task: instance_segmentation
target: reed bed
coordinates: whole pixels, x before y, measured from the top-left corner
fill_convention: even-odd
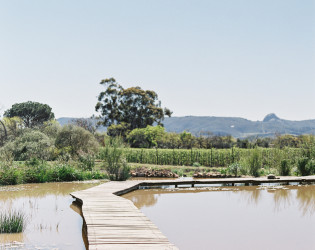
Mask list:
[[[20,233],[24,231],[26,224],[26,218],[25,214],[21,211],[11,211],[7,212],[4,212],[0,213],[0,232],[1,234],[6,233]]]

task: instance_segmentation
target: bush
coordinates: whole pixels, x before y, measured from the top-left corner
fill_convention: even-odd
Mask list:
[[[192,166],[195,167],[200,167],[201,166],[199,162],[194,162]]]
[[[251,153],[249,159],[248,157],[249,174],[253,176],[258,177],[260,175],[259,170],[261,167],[261,160],[260,155],[258,149],[254,149]]]
[[[94,169],[95,165],[95,157],[93,155],[89,154],[87,154],[81,153],[79,156],[79,167],[84,170],[92,171]]]
[[[47,160],[51,159],[54,146],[53,141],[46,135],[39,131],[33,130],[26,130],[23,134],[16,138],[15,141],[7,143],[3,148],[3,152],[12,152],[14,159],[18,161],[23,161],[28,160],[34,157],[42,159]]]
[[[73,181],[78,181],[94,179],[104,179],[108,176],[98,171],[86,171],[75,167],[68,164],[62,164],[50,165],[46,162],[37,160],[38,159],[34,159],[27,161],[25,166],[2,166],[0,169],[0,185],[12,185],[24,183],[39,183],[50,182]]]
[[[248,167],[247,169],[246,165],[240,164],[239,169],[240,174],[243,175],[248,175]]]
[[[306,167],[309,172],[309,174],[315,174],[315,161],[314,159],[310,159],[307,163],[307,166]]]
[[[102,149],[100,153],[100,158],[105,161],[105,165],[104,166],[108,174],[109,179],[111,180],[118,181],[122,181],[127,180],[130,176],[130,167],[128,166],[124,157],[123,144],[122,140],[123,139],[115,137],[117,138],[111,138],[106,142],[105,143],[105,148]]]
[[[309,158],[307,157],[303,157],[299,158],[297,163],[298,171],[300,175],[305,176],[310,174],[310,169],[308,168],[308,164]]]
[[[291,168],[288,160],[287,159],[283,159],[283,161],[282,159],[280,165],[278,169],[278,174],[281,176],[289,176],[291,171]]]
[[[239,171],[241,167],[242,166],[238,163],[234,163],[230,165],[227,170],[228,173],[235,176],[238,176]]]
[[[6,165],[2,165],[0,168],[0,185],[15,185],[21,183],[21,174],[18,168],[11,166],[13,167]]]
[[[69,152],[69,148],[72,156],[77,156],[82,152],[88,153],[92,153],[97,151],[99,147],[99,144],[91,133],[83,128],[72,125],[66,125],[58,132],[55,144],[58,149],[62,151],[65,147]]]

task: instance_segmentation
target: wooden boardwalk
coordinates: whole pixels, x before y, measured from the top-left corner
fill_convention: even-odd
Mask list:
[[[71,195],[79,201],[82,205],[82,212],[87,228],[87,233],[89,249],[179,249],[169,241],[160,231],[130,200],[120,197],[121,195],[137,189],[142,186],[166,186],[173,185],[179,187],[182,185],[189,185],[194,186],[208,184],[228,184],[245,183],[245,185],[257,185],[263,183],[271,183],[280,182],[285,184],[291,182],[306,183],[315,182],[315,176],[310,176],[306,177],[282,177],[273,181],[265,178],[238,178],[220,179],[168,180],[152,180],[116,182],[108,182],[86,190],[72,193]]]
[[[82,203],[82,211],[87,228],[87,233],[89,249],[178,249],[175,245],[171,244],[168,240],[152,222],[130,201],[114,194],[127,192],[138,188],[140,181],[128,181],[124,182],[110,182],[85,190],[70,194]]]

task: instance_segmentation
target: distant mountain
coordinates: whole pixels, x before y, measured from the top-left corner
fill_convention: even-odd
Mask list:
[[[271,137],[276,135],[274,134],[290,134],[294,135],[309,134],[315,134],[315,120],[293,121],[281,119],[274,114],[269,114],[261,121],[251,121],[243,118],[229,117],[196,116],[175,117],[165,118],[164,123],[166,131],[179,133],[185,130],[197,135],[201,133],[210,132],[216,135],[231,135],[236,138],[256,137]],[[69,123],[76,118],[64,118],[66,117],[57,119],[61,125]],[[103,127],[100,130],[104,131],[107,129]]]

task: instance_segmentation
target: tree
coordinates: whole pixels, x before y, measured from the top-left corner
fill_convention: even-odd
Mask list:
[[[127,124],[124,122],[121,123],[116,125],[114,124],[110,125],[107,129],[107,135],[112,137],[116,137],[118,136],[124,138],[125,138],[130,131],[129,130],[129,124]]]
[[[7,137],[9,140],[13,140],[17,137],[21,135],[23,131],[23,122],[21,118],[17,117],[10,118],[6,117],[4,117],[2,121],[6,128],[7,133]]]
[[[128,134],[127,139],[131,145],[132,147],[145,148],[157,147],[159,142],[159,140],[160,142],[165,134],[165,130],[164,127],[160,126],[152,126],[148,125],[146,128],[136,129],[133,130]]]
[[[57,137],[55,143],[56,147],[61,150],[68,149],[73,156],[77,156],[81,153],[79,152],[90,153],[94,153],[98,150],[99,146],[98,142],[96,140],[92,134],[88,131],[80,127],[73,125],[69,124],[71,125],[66,125],[62,127],[62,129],[58,132]]]
[[[42,103],[28,101],[28,102],[14,104],[11,108],[4,113],[4,116],[9,117],[20,117],[23,121],[25,127],[29,128],[33,128],[41,125],[46,121],[53,119],[54,119],[54,114],[50,111],[52,110],[50,106],[46,104],[40,104]]]
[[[4,136],[3,139],[0,133],[0,137],[1,141],[0,144],[3,144],[3,141],[6,140],[8,135],[7,134],[7,130],[5,125],[2,121],[1,119],[0,121],[1,126],[2,124],[3,129],[4,133],[3,131]],[[1,107],[0,109],[1,111]],[[1,118],[1,114],[0,117]]]
[[[5,125],[0,119],[0,124],[2,125],[4,132],[4,139],[8,138],[7,137],[7,130]]]
[[[105,126],[109,126],[124,123],[128,125],[128,130],[132,130],[138,128],[144,128],[155,123],[161,126],[165,115],[171,116],[172,112],[166,108],[161,108],[161,103],[158,99],[158,95],[154,91],[148,90],[143,90],[139,87],[133,87],[125,89],[120,85],[116,81],[114,78],[101,80],[100,84],[104,86],[106,90],[100,93],[98,97],[98,102],[95,107],[96,111],[102,112],[100,117],[103,121],[100,123]]]
[[[180,137],[181,143],[183,148],[191,149],[193,145],[194,141],[194,137],[193,136],[190,132],[182,131],[184,132],[180,133]]]
[[[90,117],[92,118],[80,118],[74,119],[72,120],[73,124],[79,127],[81,127],[93,134],[96,132],[95,122],[93,122],[94,118],[95,117]]]

